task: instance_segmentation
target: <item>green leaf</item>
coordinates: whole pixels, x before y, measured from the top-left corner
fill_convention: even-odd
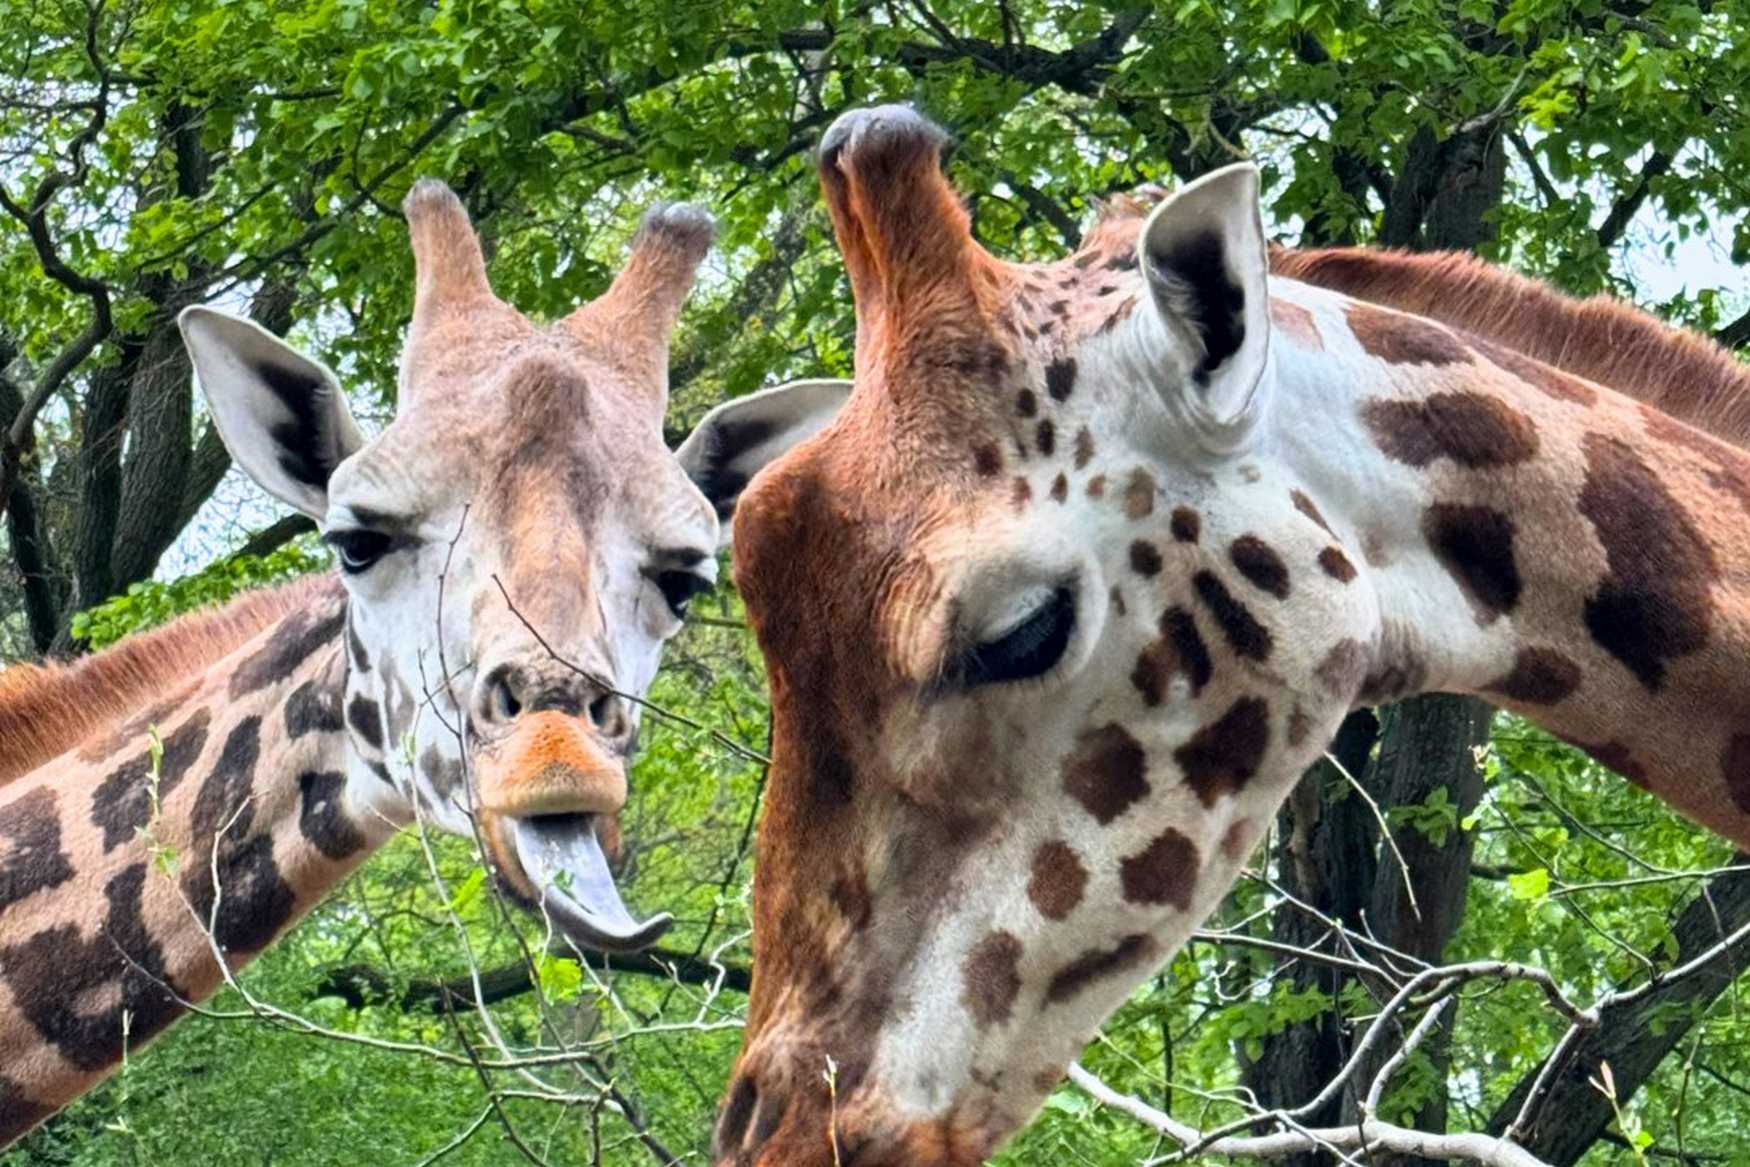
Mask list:
[[[574,1000],[579,996],[584,980],[582,968],[576,960],[543,953],[535,957],[533,967],[536,980],[545,995],[551,999],[558,1001]]]
[[[478,904],[482,898],[486,877],[486,873],[483,867],[475,866],[454,890],[449,901],[449,908],[459,916],[466,916],[470,910]]]
[[[1548,896],[1550,885],[1550,875],[1547,869],[1539,867],[1525,872],[1509,874],[1507,881],[1512,894],[1516,899],[1528,901],[1542,900]]]

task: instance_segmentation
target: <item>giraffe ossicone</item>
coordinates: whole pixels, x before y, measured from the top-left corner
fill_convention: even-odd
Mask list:
[[[1262,231],[1256,171],[1242,164],[1202,177],[1152,209],[1121,200],[1061,263],[1010,265],[984,252],[939,164],[944,134],[908,108],[848,113],[823,139],[820,178],[857,305],[856,380],[851,390],[722,406],[692,441],[729,473],[698,476],[736,527],[734,570],[773,683],[773,739],[753,889],[756,976],[742,1049],[715,1135],[719,1162],[762,1167],[952,1167],[979,1162],[1034,1111],[1096,1028],[1216,906],[1285,796],[1351,707],[1433,690],[1477,693],[1526,714],[1723,835],[1750,844],[1750,618],[1738,582],[1750,577],[1750,456],[1750,376],[1719,351],[1616,304],[1575,304],[1478,262],[1355,251],[1270,252]],[[777,431],[812,434],[758,472],[758,443]]]
[[[475,838],[501,885],[573,944],[612,951],[652,942],[669,918],[634,919],[620,900],[610,871],[643,694],[690,598],[715,580],[718,519],[663,442],[668,338],[714,232],[709,215],[682,204],[647,213],[620,274],[604,294],[550,327],[538,327],[491,293],[480,246],[459,199],[439,182],[417,183],[404,203],[417,275],[395,419],[367,440],[332,372],[255,325],[202,307],[186,310],[180,324],[216,425],[235,461],[266,490],[315,520],[341,561],[339,575],[296,583],[131,639],[77,663],[0,673],[0,1145],[5,1145],[95,1083],[197,1001],[282,932],[399,827],[416,822]]]

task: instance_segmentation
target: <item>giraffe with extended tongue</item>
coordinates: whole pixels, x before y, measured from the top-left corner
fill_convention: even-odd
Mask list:
[[[653,941],[668,918],[637,923],[621,903],[608,870],[638,717],[626,696],[643,694],[689,597],[713,580],[717,519],[663,444],[668,336],[713,232],[709,217],[682,204],[649,213],[611,290],[551,328],[539,328],[490,293],[479,244],[455,195],[427,181],[405,203],[418,279],[395,420],[372,441],[362,439],[332,373],[253,325],[206,309],[188,309],[180,322],[217,425],[236,461],[270,492],[315,519],[339,554],[341,574],[244,597],[74,664],[0,672],[0,1146],[86,1090],[222,981],[219,957],[234,969],[258,953],[396,829],[414,819],[479,837],[502,884],[581,946],[623,950]],[[167,851],[177,858],[169,873],[152,861]]]
[[[845,396],[810,387],[723,406],[684,454],[721,511],[735,510],[735,574],[772,678],[773,740],[754,890],[755,975],[744,1045],[716,1133],[719,1161],[768,1167],[937,1167],[977,1163],[1034,1111],[1096,1028],[1217,904],[1280,803],[1350,707],[1430,690],[1479,694],[1522,712],[1719,833],[1750,845],[1750,462],[1750,374],[1715,347],[1608,301],[1577,304],[1480,262],[1355,252],[1267,254],[1254,168],[1231,167],[1186,186],[1151,213],[1121,201],[1060,264],[1009,265],[982,250],[937,162],[945,136],[907,108],[846,114],[822,142],[821,178],[857,304],[856,384],[833,421],[757,474],[787,433],[816,430]]]

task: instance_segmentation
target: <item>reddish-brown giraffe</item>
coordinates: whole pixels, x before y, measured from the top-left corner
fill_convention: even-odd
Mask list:
[[[823,141],[821,176],[858,309],[857,382],[835,420],[754,477],[736,507],[735,571],[771,672],[774,742],[755,884],[755,977],[744,1046],[716,1132],[719,1161],[771,1167],[976,1164],[1031,1114],[1105,1016],[1173,952],[1221,897],[1278,805],[1350,707],[1432,690],[1479,694],[1526,714],[1724,836],[1750,845],[1750,460],[1735,444],[1750,434],[1750,376],[1714,347],[1611,303],[1578,304],[1473,261],[1343,251],[1268,255],[1252,167],[1232,167],[1187,186],[1152,212],[1120,202],[1063,263],[1013,266],[980,249],[937,162],[944,135],[907,109],[889,107],[847,115]],[[782,390],[723,408],[692,449],[691,470],[722,509],[787,426],[814,428],[839,397],[814,390],[787,410]]]
[[[668,336],[713,232],[708,216],[682,204],[649,213],[611,290],[550,328],[539,328],[490,293],[480,248],[460,203],[443,185],[420,183],[405,202],[418,283],[403,359],[398,414],[383,433],[364,441],[331,372],[247,322],[191,308],[181,324],[218,427],[237,462],[268,490],[316,520],[339,553],[341,574],[248,597],[71,665],[0,672],[0,1147],[97,1082],[198,1000],[267,945],[398,827],[414,820],[477,837],[504,887],[579,945],[621,949],[653,940],[667,918],[637,924],[618,900],[603,853],[614,848],[637,718],[625,695],[643,693],[689,596],[711,582],[718,522],[662,441]]]

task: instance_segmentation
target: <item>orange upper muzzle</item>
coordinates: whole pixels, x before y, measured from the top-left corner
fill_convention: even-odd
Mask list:
[[[476,747],[474,762],[479,809],[487,813],[518,817],[566,813],[617,814],[627,798],[627,782],[623,760],[608,751],[585,720],[553,709],[518,716],[507,735]]]

